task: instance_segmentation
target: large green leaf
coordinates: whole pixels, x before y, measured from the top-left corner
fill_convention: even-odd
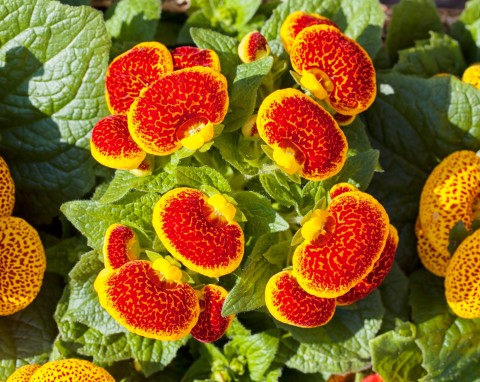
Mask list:
[[[427,375],[421,379],[422,382],[463,381],[480,381],[480,349],[478,345],[478,338],[480,338],[480,319],[465,319],[457,317],[451,313],[446,302],[444,286],[444,279],[435,276],[423,269],[416,272],[411,276],[410,290],[413,322],[417,325],[416,343],[422,352],[423,358],[422,366],[427,371]]]
[[[378,292],[374,290],[372,294],[352,305],[344,307],[338,307],[332,320],[324,326],[310,329],[305,329],[278,323],[279,326],[289,331],[296,342],[287,341],[294,354],[286,363],[288,367],[296,369],[305,373],[317,373],[321,372],[336,373],[346,373],[363,369],[370,364],[370,352],[369,343],[375,336],[381,326],[384,309]]]
[[[58,332],[55,323],[52,318],[57,303],[61,295],[62,282],[61,277],[46,273],[42,287],[38,295],[35,299],[28,307],[21,311],[9,316],[0,317],[0,380],[4,380],[19,367],[27,364],[38,363],[43,363],[47,361],[52,350],[52,345]]]
[[[95,162],[90,155],[88,134],[98,119],[107,113],[104,97],[104,79],[110,45],[101,13],[90,7],[73,7],[49,0],[0,0],[0,7],[0,127],[0,150],[10,167],[17,189],[17,211],[31,222],[48,223],[52,217],[57,216],[60,204],[68,200],[80,198],[94,187],[95,179],[94,171]]]
[[[161,2],[146,0],[121,0],[109,8],[105,16],[107,20],[106,23],[107,30],[112,38],[112,47],[111,54],[112,58],[120,54],[129,49],[138,43],[155,40],[154,39],[161,12]]]
[[[396,62],[399,50],[415,46],[415,40],[428,39],[430,31],[443,33],[443,26],[436,7],[434,0],[402,0],[399,4],[394,7],[390,24],[387,31],[386,46],[389,57],[392,64]]]
[[[307,12],[320,14],[333,20],[343,31],[348,36],[354,39],[364,47],[372,58],[381,46],[381,31],[383,27],[384,15],[377,0],[363,0],[359,1],[341,0],[314,0],[310,1],[296,0],[287,0],[278,6],[274,11],[271,18],[262,27],[261,31],[268,41],[275,40],[280,41],[280,35],[279,33],[281,25],[287,16],[294,11],[302,10]]]
[[[421,191],[428,176],[439,160],[452,152],[463,149],[478,151],[480,147],[480,92],[472,86],[464,83],[452,76],[426,79],[393,73],[378,76],[379,93],[376,100],[370,109],[365,113],[369,135],[373,146],[380,150],[380,163],[385,172],[375,174],[369,190],[386,208],[392,223],[399,230],[400,240],[396,258],[403,269],[414,269],[418,263],[414,226],[418,210],[418,203]]]
[[[452,36],[459,41],[466,56],[468,64],[480,60],[480,0],[471,0],[466,2],[464,10],[456,22],[452,25],[451,32]]]

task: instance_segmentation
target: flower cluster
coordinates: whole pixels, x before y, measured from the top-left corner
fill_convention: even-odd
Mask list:
[[[449,250],[450,233],[458,222],[463,222],[467,230],[471,230],[473,222],[479,217],[480,171],[480,159],[473,151],[459,151],[451,154],[442,160],[432,172],[426,182],[421,195],[419,213],[415,229],[418,241],[417,246],[419,256],[424,266],[431,272],[440,277],[445,277],[446,298],[450,307],[458,316],[466,318],[480,318],[480,286],[478,274],[480,270],[479,258],[480,254],[480,231],[476,231],[465,239],[456,249],[452,256]]]
[[[192,47],[179,47],[170,52],[163,44],[156,42],[146,42],[138,45],[114,59],[108,68],[106,76],[106,95],[107,103],[112,114],[100,120],[93,129],[91,140],[91,151],[94,158],[103,165],[116,169],[148,171],[148,161],[144,161],[148,153],[160,156],[168,155],[183,147],[193,150],[199,149],[215,136],[215,126],[222,122],[226,114],[229,102],[226,79],[220,72],[219,58],[215,52]]]
[[[276,274],[269,281],[266,288],[266,305],[273,316],[282,322],[301,327],[314,327],[326,324],[333,316],[337,305],[350,305],[371,293],[384,279],[392,266],[398,242],[397,230],[389,223],[389,219],[384,209],[372,196],[360,191],[348,183],[339,183],[330,190],[331,202],[325,210],[315,210],[301,228],[301,233],[305,241],[297,247],[293,256],[293,269]]]
[[[190,270],[212,278],[228,274],[237,268],[242,260],[244,248],[244,237],[241,228],[233,219],[235,215],[235,207],[220,194],[209,197],[196,189],[186,188],[177,188],[163,195],[154,207],[153,224],[160,239],[169,252],[175,257],[176,261],[160,257],[153,261],[140,259],[141,252],[135,232],[129,227],[119,224],[111,225],[106,232],[103,251],[105,268],[99,274],[94,284],[101,304],[117,321],[134,333],[150,338],[162,340],[177,340],[191,333],[193,337],[202,342],[212,342],[218,340],[227,330],[235,315],[223,317],[221,311],[228,293],[221,285],[207,284],[196,289],[183,279],[188,279],[179,267],[181,263]]]
[[[114,378],[104,369],[86,360],[75,359],[71,358],[62,360],[47,362],[43,366],[36,364],[24,366],[18,369],[8,378],[6,382],[59,382],[78,381],[101,382],[115,382]]]
[[[13,314],[23,309],[31,303],[40,291],[46,266],[46,260],[44,248],[37,232],[31,225],[21,218],[12,216],[15,200],[15,186],[8,167],[4,159],[0,156],[0,270],[0,316]]]

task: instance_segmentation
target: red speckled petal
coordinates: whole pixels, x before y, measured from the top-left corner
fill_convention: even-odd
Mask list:
[[[29,382],[78,382],[82,381],[89,382],[115,382],[115,379],[104,369],[91,363],[90,361],[77,359],[65,359],[49,362],[48,362],[34,372]]]
[[[130,135],[127,123],[127,117],[123,115],[110,115],[102,119],[97,123],[92,131],[91,146],[91,151],[92,155],[98,162],[107,167],[127,170],[136,169],[142,162],[146,156],[146,152],[137,145]]]
[[[179,70],[165,75],[142,93],[133,104],[128,114],[128,123],[130,132],[134,140],[148,153],[159,155],[169,155],[181,147],[180,141],[183,137],[179,137],[176,133],[181,126],[190,121],[200,118],[205,119],[213,124],[220,124],[227,113],[228,105],[227,80],[221,73],[210,68],[195,67]]]
[[[249,63],[260,59],[269,55],[270,53],[270,48],[266,39],[260,32],[256,31],[252,31],[244,36],[240,42],[238,49],[238,53],[239,57],[243,63]]]
[[[346,115],[339,113],[335,113],[333,116],[339,125],[340,126],[347,126],[349,125],[355,120],[356,116],[357,115]]]
[[[23,309],[33,301],[39,292],[43,281],[44,274],[46,267],[46,260],[44,248],[37,232],[31,225],[21,218],[9,216],[0,218],[0,316],[9,315],[17,312]]]
[[[114,224],[109,226],[106,232],[104,242],[103,250],[105,266],[107,269],[111,270],[119,268],[127,262],[133,260],[137,259],[140,252],[139,244],[135,232],[129,227],[119,224]]]
[[[141,91],[159,78],[163,74],[173,71],[173,63],[171,55],[167,48],[162,44],[158,42],[145,42],[137,45],[128,51],[119,56],[114,59],[107,69],[105,85],[106,85],[106,98],[109,109],[112,114],[126,114],[134,100],[138,97]]]
[[[358,188],[353,185],[349,183],[343,182],[342,182],[335,185],[331,188],[329,192],[331,200],[338,196],[346,192],[359,191]]]
[[[296,11],[287,16],[281,27],[280,32],[280,37],[285,50],[289,53],[296,37],[303,29],[312,25],[318,25],[323,24],[330,25],[339,29],[335,23],[329,19],[320,15],[312,13],[308,13],[301,11]]]
[[[476,318],[480,318],[480,230],[477,230],[470,236],[465,239],[456,250],[449,263],[446,271],[445,282],[445,292],[447,301],[451,309],[460,317],[471,319]]]
[[[285,143],[291,143],[299,149],[302,160],[300,175],[311,180],[322,180],[337,174],[344,165],[348,146],[345,136],[330,114],[310,98],[300,91],[293,89],[282,89],[274,92],[264,99],[259,109],[257,120],[257,127],[259,135],[269,146],[276,147]]]
[[[425,268],[436,275],[441,277],[445,277],[446,270],[449,262],[451,258],[451,254],[448,250],[440,251],[436,250],[427,238],[423,229],[421,226],[420,220],[418,217],[415,226],[415,231],[417,239],[417,251],[420,259]]]
[[[301,288],[291,271],[283,271],[271,277],[266,286],[265,295],[265,300],[267,308],[274,318],[281,322],[291,325],[307,328],[311,328],[324,325],[333,317],[336,305],[335,299],[329,298],[322,298],[311,295]]]
[[[480,159],[474,152],[465,150],[456,152],[444,158],[440,164],[435,167],[424,186],[420,199],[419,216],[421,232],[436,251],[426,254],[431,257],[434,273],[444,277],[450,255],[448,248],[450,231],[459,221],[463,221],[467,229],[471,228],[474,212],[474,206],[480,193]],[[424,258],[428,264],[429,259]]]
[[[153,225],[158,236],[169,252],[187,267],[194,271],[210,277],[218,277],[230,273],[238,267],[242,259],[244,251],[244,235],[239,225],[234,220],[230,223],[218,224],[207,219],[210,210],[207,204],[208,198],[200,191],[189,188],[178,188],[168,192],[162,196],[155,206],[153,216]]]
[[[7,164],[0,155],[0,217],[12,216],[12,214],[15,202],[15,187],[14,182],[12,178]]]
[[[181,46],[173,49],[171,53],[173,58],[174,70],[189,68],[197,66],[209,67],[215,70],[219,71],[221,70],[219,58],[216,52],[212,50],[208,49],[203,49],[195,47],[189,46]]]
[[[32,365],[27,365],[23,366],[18,369],[8,378],[7,378],[6,382],[29,382],[32,376],[35,372],[35,371],[41,367],[41,365],[34,364]]]
[[[99,297],[100,303],[115,320],[132,332],[145,337],[160,340],[177,340],[188,334],[197,321],[200,311],[197,295],[189,284],[179,281],[168,281],[162,278],[161,274],[152,268],[152,264],[148,261],[138,260],[133,260],[114,271],[104,270],[99,273],[94,285]]]
[[[333,84],[333,89],[325,100],[339,113],[347,115],[355,115],[367,109],[372,103],[376,95],[376,76],[374,67],[370,58],[363,48],[353,40],[343,34],[335,27],[328,25],[316,25],[305,28],[297,37],[291,49],[291,63],[295,71],[301,75],[308,71],[317,69],[326,74]]]
[[[327,209],[334,222],[327,236],[321,235],[303,243],[297,247],[293,257],[293,273],[302,287],[309,293],[319,297],[336,298],[346,293],[370,272],[385,247],[389,230],[389,218],[383,206],[371,196],[365,193],[357,191],[343,193],[332,200]]]
[[[191,333],[194,338],[201,342],[208,343],[216,341],[222,337],[234,319],[235,315],[224,317],[221,314],[222,309],[224,302],[227,297],[228,293],[223,287],[217,285],[209,284],[202,288],[200,294],[204,296],[200,298],[200,303],[204,308],[199,317],[197,323],[192,330]]]
[[[391,224],[390,226],[389,233],[385,247],[379,259],[375,264],[371,272],[357,284],[347,293],[337,298],[337,305],[349,305],[365,297],[378,287],[386,277],[393,264],[398,244],[398,234],[396,229]]]

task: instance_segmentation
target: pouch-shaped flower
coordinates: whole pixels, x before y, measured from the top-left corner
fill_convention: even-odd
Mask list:
[[[15,186],[9,169],[7,164],[4,159],[0,155],[0,217],[11,216],[14,208],[15,200]]]
[[[259,31],[253,31],[246,34],[242,39],[239,44],[238,49],[238,53],[240,60],[244,63],[249,63],[258,60],[267,56],[270,54],[270,47],[266,39]]]
[[[215,51],[208,49],[202,49],[197,47],[189,46],[181,46],[176,48],[171,51],[174,66],[174,70],[183,69],[198,66],[209,67],[216,70],[220,72],[221,69],[219,57]]]
[[[66,359],[48,362],[38,369],[34,373],[29,381],[32,382],[78,382],[82,381],[95,382],[115,382],[115,380],[104,368],[97,366],[89,361],[70,358],[72,359]]]
[[[29,382],[32,376],[35,372],[35,371],[41,367],[41,365],[35,364],[31,365],[27,365],[23,366],[18,369],[12,374],[7,378],[6,382]]]

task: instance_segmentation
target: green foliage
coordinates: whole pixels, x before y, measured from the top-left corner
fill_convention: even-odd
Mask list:
[[[2,155],[9,165],[17,190],[17,211],[35,223],[49,223],[53,217],[58,216],[60,203],[83,196],[95,186],[94,161],[90,155],[88,134],[98,119],[107,113],[103,85],[110,44],[101,13],[89,7],[72,7],[48,0],[1,0],[0,5],[0,84],[2,91],[0,97],[0,130]]]
[[[465,8],[457,21],[453,24],[451,33],[454,38],[459,41],[468,63],[473,63],[480,60],[480,0],[471,0],[465,3]]]

